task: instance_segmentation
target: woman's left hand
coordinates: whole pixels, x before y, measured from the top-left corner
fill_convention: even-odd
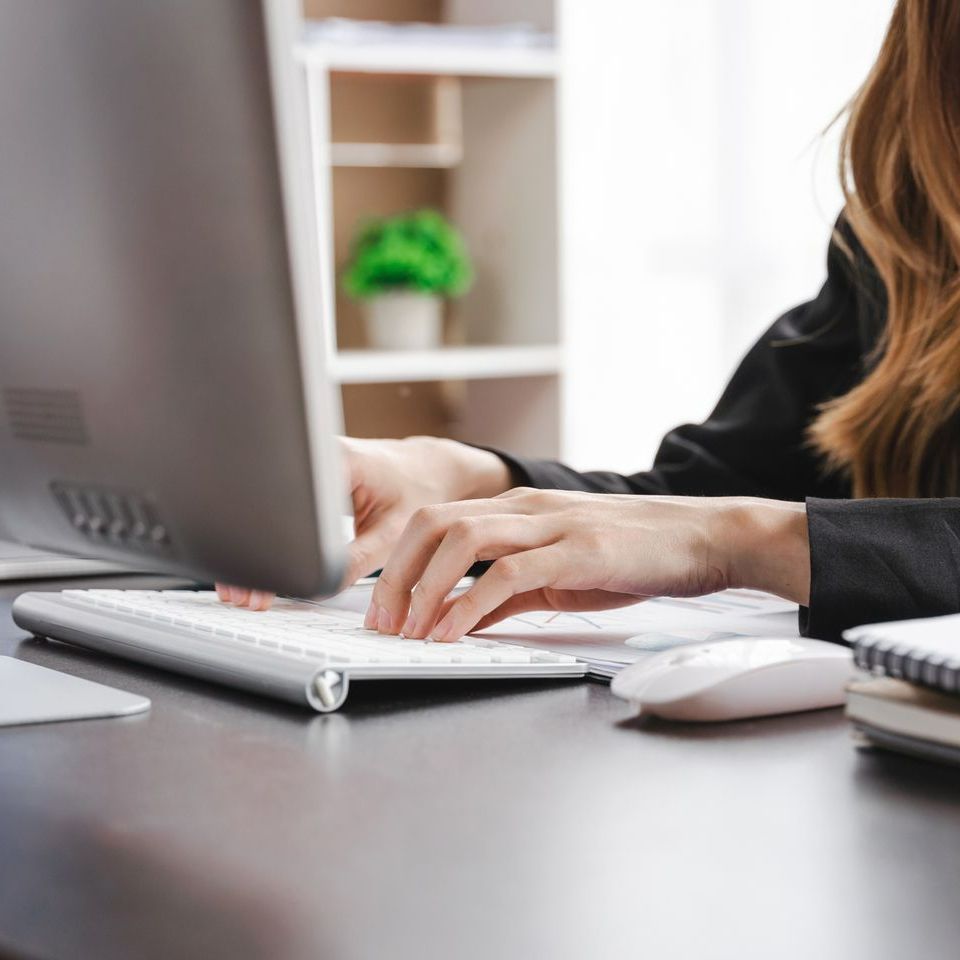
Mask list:
[[[511,615],[532,610],[580,611],[607,609],[655,596],[696,596],[734,586],[760,588],[804,604],[809,594],[809,548],[804,504],[746,498],[669,497],[597,494],[518,488],[491,499],[454,502],[424,507],[413,515],[376,584],[364,625],[384,633],[403,633],[406,637],[451,641]],[[493,560],[489,570],[458,598],[450,599],[450,592],[476,561]]]

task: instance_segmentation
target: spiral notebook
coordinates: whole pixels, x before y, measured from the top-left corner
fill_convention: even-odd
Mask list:
[[[900,679],[955,695],[960,696],[960,615],[944,616],[866,625],[846,630],[842,636],[853,645],[855,664],[863,670]]]

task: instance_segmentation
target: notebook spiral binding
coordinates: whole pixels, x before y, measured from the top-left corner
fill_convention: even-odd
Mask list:
[[[960,660],[931,653],[922,653],[907,645],[887,641],[863,638],[855,641],[853,651],[855,665],[865,671],[905,680],[909,682],[954,694],[960,693]]]

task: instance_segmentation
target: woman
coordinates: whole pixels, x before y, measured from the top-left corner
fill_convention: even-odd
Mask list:
[[[948,498],[960,489],[960,5],[952,0],[899,0],[877,62],[850,107],[840,166],[847,202],[828,251],[828,279],[816,299],[783,315],[748,353],[707,422],[678,428],[664,439],[652,469],[636,474],[580,473],[555,462],[532,461],[441,440],[346,441],[358,535],[352,547],[349,581],[383,566],[365,622],[371,629],[448,641],[500,618],[529,609],[587,610],[613,607],[656,595],[691,596],[733,586],[766,590],[802,604],[801,627],[810,636],[833,639],[852,624],[960,611],[960,500]],[[493,560],[490,570],[457,600],[449,600],[450,589],[476,560]],[[269,605],[270,595],[221,587],[221,597],[259,609]]]

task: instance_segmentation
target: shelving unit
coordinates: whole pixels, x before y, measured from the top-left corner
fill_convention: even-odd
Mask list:
[[[331,376],[342,385],[347,433],[363,437],[432,433],[511,448],[530,455],[557,456],[560,452],[559,411],[563,356],[558,288],[556,96],[560,59],[555,48],[391,43],[332,43],[303,42],[296,51],[307,77],[314,173]],[[476,270],[472,291],[447,306],[445,346],[431,351],[375,351],[367,348],[359,307],[344,296],[338,283],[356,227],[365,219],[423,207],[439,208],[463,233]],[[556,30],[553,0],[305,0],[304,16],[481,25],[527,21],[545,33]]]
[[[480,49],[468,47],[448,49],[431,46],[350,46],[329,44],[301,45],[298,51],[299,58],[307,65],[318,65],[327,70],[356,73],[505,78],[549,78],[557,76],[557,57],[552,49]]]
[[[335,379],[343,384],[385,383],[480,379],[497,379],[528,376],[546,376],[559,374],[560,352],[556,346],[453,346],[431,351],[401,351],[339,350],[331,368]]]
[[[415,144],[401,144],[366,142],[343,142],[331,144],[330,163],[335,167],[402,167],[446,169],[456,166],[462,158],[462,147],[458,144],[437,143]]]

